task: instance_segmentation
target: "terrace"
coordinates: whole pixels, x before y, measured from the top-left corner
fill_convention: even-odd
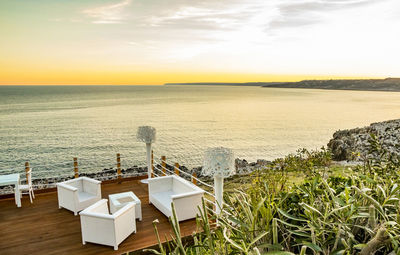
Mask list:
[[[22,199],[22,207],[18,208],[15,204],[13,196],[6,196],[0,199],[0,244],[1,254],[120,254],[139,250],[156,245],[157,241],[154,232],[152,223],[154,219],[159,219],[158,229],[162,241],[165,241],[165,235],[169,236],[172,231],[167,217],[149,203],[147,184],[139,182],[143,177],[135,177],[133,178],[125,178],[121,184],[116,181],[106,181],[101,184],[102,194],[102,198],[107,198],[111,194],[129,191],[133,191],[141,201],[142,205],[142,213],[143,217],[142,221],[137,221],[137,233],[131,235],[123,242],[119,246],[118,250],[114,251],[112,247],[89,243],[83,246],[82,242],[80,220],[80,216],[74,216],[72,212],[64,209],[58,209],[58,202],[56,189],[49,189],[45,192],[35,194],[36,198],[32,205],[29,201],[29,196],[24,195]],[[192,234],[196,229],[196,224],[195,220],[187,220],[180,223],[182,236],[187,236]]]
[[[182,237],[189,236],[198,230],[194,218],[203,198],[207,203],[206,208],[213,214],[222,212],[222,208],[216,205],[223,205],[223,179],[230,176],[235,170],[233,152],[229,149],[219,147],[206,150],[203,172],[207,175],[214,176],[214,187],[197,178],[196,172],[190,173],[181,170],[178,163],[172,164],[167,164],[165,156],[161,156],[161,162],[157,161],[151,149],[151,143],[155,138],[155,129],[148,126],[138,127],[138,139],[146,143],[147,169],[147,176],[126,173],[122,175],[120,153],[117,154],[116,180],[109,176],[99,176],[104,182],[92,181],[88,188],[88,192],[93,189],[94,182],[96,191],[93,201],[88,199],[78,205],[78,186],[67,186],[72,180],[58,185],[58,191],[50,186],[43,190],[37,189],[35,202],[31,204],[27,195],[19,200],[20,173],[15,173],[3,176],[2,185],[16,185],[15,194],[0,195],[0,249],[2,254],[119,254],[142,250],[158,244],[154,231],[153,220],[158,220],[157,229],[162,242],[166,242],[173,232],[168,219],[165,215],[172,215],[171,202],[175,205],[177,217],[180,221],[180,233]],[[95,244],[89,242],[101,243],[110,245],[110,241],[106,241],[102,234],[109,234],[110,225],[102,226],[103,232],[99,232],[99,222],[104,222],[104,217],[99,215],[97,210],[93,215],[84,211],[81,217],[73,215],[84,208],[90,211],[94,205],[97,209],[98,203],[90,205],[101,198],[108,198],[109,195],[132,191],[141,203],[141,221],[136,221],[136,233],[129,236],[121,243],[121,235],[118,240],[112,239],[112,247]],[[32,170],[26,161],[25,168],[27,186],[31,190],[36,185],[32,185]],[[129,230],[120,227],[127,226],[124,220],[118,222],[119,229],[114,230],[119,233],[130,234],[135,229]],[[74,157],[74,178],[79,177],[78,160]],[[120,215],[114,216],[120,219],[130,219],[121,207]],[[197,187],[197,183],[202,186],[214,189],[214,194]],[[104,200],[99,202],[102,207],[101,212],[107,211]],[[87,217],[92,217],[90,223],[92,230],[88,231]],[[77,180],[82,190],[83,178]],[[140,182],[147,177],[148,185]],[[192,184],[177,176],[191,180]],[[85,230],[82,234],[81,220]],[[7,174],[7,168],[1,171]],[[61,206],[70,210],[59,209]],[[94,217],[102,219],[93,221]],[[43,170],[39,173],[44,173],[49,170]],[[118,224],[116,219],[112,224]],[[131,209],[131,216],[135,215]],[[92,236],[88,239],[88,232]],[[149,205],[150,200],[154,205]],[[61,174],[57,177],[65,177]],[[129,209],[128,204],[125,208]]]

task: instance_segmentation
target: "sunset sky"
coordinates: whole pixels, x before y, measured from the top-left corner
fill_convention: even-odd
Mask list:
[[[178,0],[0,0],[0,84],[162,84],[166,82],[205,82],[288,81],[319,78],[384,77],[400,77],[400,0],[200,0],[194,1]]]

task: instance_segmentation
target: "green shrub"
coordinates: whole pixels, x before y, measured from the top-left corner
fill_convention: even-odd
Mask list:
[[[351,168],[349,176],[326,176],[325,170],[330,164],[330,152],[325,150],[315,151],[300,150],[295,154],[275,161],[268,167],[253,174],[252,184],[249,189],[228,193],[224,196],[226,205],[224,213],[218,216],[209,214],[204,203],[200,211],[201,216],[196,219],[200,231],[192,236],[192,240],[185,245],[180,238],[179,225],[175,218],[170,219],[175,234],[171,242],[152,252],[160,254],[321,254],[400,254],[400,208],[399,161],[375,141],[370,142],[372,150],[376,150],[377,158],[367,158],[365,164]],[[288,186],[287,171],[308,171],[307,177],[301,184]],[[211,223],[217,221],[218,225]]]
[[[308,174],[312,174],[318,169],[328,167],[331,165],[332,159],[332,155],[330,151],[323,147],[319,150],[313,150],[301,149],[297,150],[295,154],[290,154],[283,158],[279,158],[274,160],[269,167],[275,170],[285,172],[299,171],[303,171]]]

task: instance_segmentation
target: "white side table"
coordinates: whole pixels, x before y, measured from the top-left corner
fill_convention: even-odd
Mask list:
[[[10,174],[8,175],[4,175],[0,176],[0,186],[11,185],[15,185],[15,201],[17,205],[17,207],[21,207],[21,194],[19,189],[20,181],[20,175],[18,174]]]
[[[135,217],[141,221],[142,219],[141,201],[138,198],[133,192],[125,192],[121,193],[113,194],[109,195],[110,208],[110,212],[113,214],[114,213],[128,203],[135,203]]]

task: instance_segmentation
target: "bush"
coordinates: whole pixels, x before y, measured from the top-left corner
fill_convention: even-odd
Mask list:
[[[279,158],[274,160],[269,167],[275,170],[285,172],[299,171],[303,171],[308,174],[313,174],[316,170],[330,166],[332,161],[332,155],[330,151],[323,147],[319,150],[312,150],[310,151],[304,148],[299,150],[294,154],[290,154],[283,158]]]
[[[293,254],[400,254],[400,209],[399,161],[377,144],[371,143],[371,150],[376,149],[379,157],[366,159],[366,163],[351,170],[355,173],[347,177],[341,176],[326,176],[319,173],[330,164],[330,152],[325,150],[315,151],[299,150],[296,154],[274,161],[271,166],[254,173],[251,188],[245,191],[239,190],[225,195],[225,212],[218,216],[208,214],[204,203],[197,221],[200,231],[192,236],[191,244],[185,245],[180,238],[179,223],[174,219],[170,219],[175,232],[174,240],[164,247],[160,245],[160,250],[152,252],[162,254]],[[287,171],[308,171],[308,177],[299,185],[287,186]],[[212,225],[216,220],[219,225]]]

